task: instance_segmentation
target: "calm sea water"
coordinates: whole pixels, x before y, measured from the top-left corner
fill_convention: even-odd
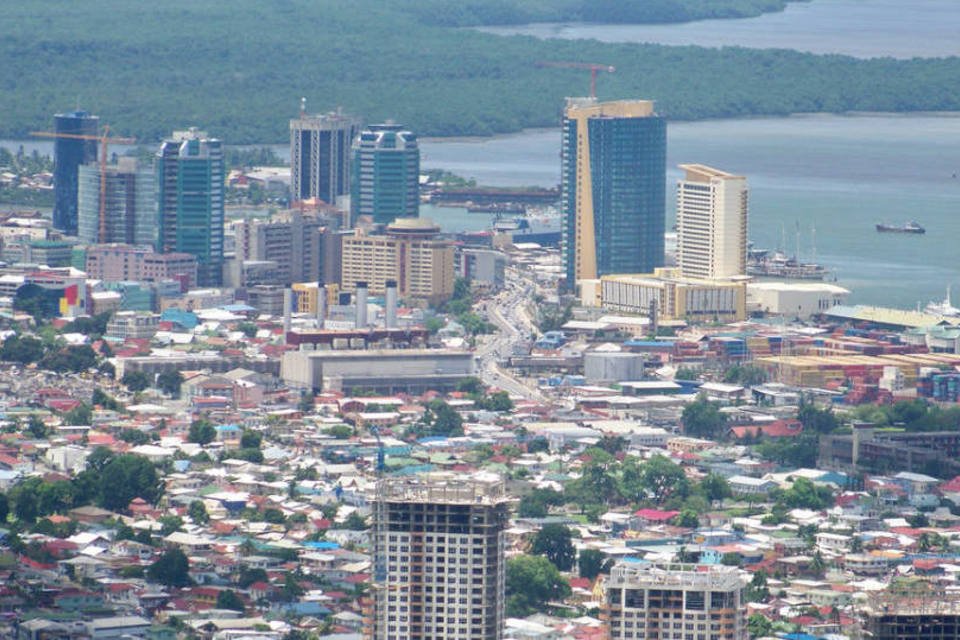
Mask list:
[[[739,46],[755,48],[789,48],[816,53],[834,53],[866,58],[890,56],[898,58],[960,56],[960,2],[952,0],[814,0],[810,2],[792,3],[783,12],[736,20],[708,20],[682,24],[656,25],[617,25],[570,23],[543,23],[517,26],[482,28],[486,32],[504,35],[528,35],[541,38],[592,39],[608,42],[643,42],[674,45],[697,45],[710,47]]]
[[[960,259],[957,248],[960,237],[960,114],[933,114],[905,115],[865,114],[846,116],[816,115],[779,118],[673,123],[668,126],[668,194],[679,177],[677,163],[698,162],[748,176],[750,188],[750,236],[757,246],[795,251],[799,239],[800,257],[817,260],[834,270],[838,283],[853,290],[852,302],[907,307],[941,298],[948,283],[960,292]],[[559,130],[534,130],[515,135],[478,140],[423,140],[424,167],[441,167],[487,184],[554,186],[559,180]],[[875,233],[874,223],[918,220],[929,232],[922,236]],[[442,223],[448,216],[450,224],[462,228],[473,219],[458,212],[430,211]],[[675,203],[668,197],[668,219],[673,219]],[[476,225],[481,228],[488,220],[479,215]]]

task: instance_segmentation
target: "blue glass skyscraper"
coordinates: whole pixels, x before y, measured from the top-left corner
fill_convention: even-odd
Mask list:
[[[157,250],[164,253],[175,252],[186,253],[196,256],[198,261],[198,285],[203,286],[221,286],[223,280],[224,244],[224,199],[225,183],[223,148],[220,140],[208,138],[205,133],[192,129],[188,131],[174,132],[172,139],[163,142],[157,156],[158,233]]]
[[[623,273],[648,273],[664,264],[666,165],[666,124],[664,119],[656,115],[651,101],[622,101],[599,103],[593,98],[569,99],[564,115],[562,141],[561,202],[563,222],[562,251],[568,289],[573,290],[580,279],[594,279],[606,274]]]
[[[54,144],[54,163],[53,182],[55,199],[53,213],[53,227],[69,235],[76,235],[78,228],[78,174],[80,165],[97,161],[97,141],[69,138],[56,138]],[[55,114],[55,130],[57,134],[82,135],[95,136],[98,132],[99,118],[84,111]]]

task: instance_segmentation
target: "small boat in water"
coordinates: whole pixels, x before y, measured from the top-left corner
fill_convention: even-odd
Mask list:
[[[898,233],[921,234],[925,234],[925,228],[915,221],[911,221],[900,225],[896,225],[883,223],[877,223],[875,226],[877,231],[883,233]]]
[[[930,314],[939,316],[950,317],[956,317],[960,316],[960,310],[952,305],[951,296],[951,287],[948,285],[946,289],[946,294],[945,298],[942,302],[938,301],[931,302],[926,306],[925,311]]]

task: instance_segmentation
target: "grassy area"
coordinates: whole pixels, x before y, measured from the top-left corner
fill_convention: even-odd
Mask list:
[[[0,76],[0,137],[24,137],[30,130],[51,128],[53,113],[80,105],[98,114],[118,132],[151,143],[175,128],[196,125],[232,144],[281,142],[289,137],[287,120],[296,113],[303,95],[312,113],[342,107],[371,121],[393,118],[423,135],[482,135],[557,124],[564,96],[584,94],[589,84],[588,72],[535,66],[542,60],[580,60],[616,65],[617,73],[603,76],[599,89],[601,99],[637,97],[656,99],[661,113],[676,120],[801,112],[864,110],[895,111],[960,109],[960,59],[866,60],[791,52],[599,43],[595,41],[544,41],[522,36],[504,37],[435,25],[498,21],[490,12],[468,18],[443,16],[466,7],[520,7],[536,16],[593,6],[625,18],[656,6],[664,18],[686,19],[723,11],[732,14],[782,8],[783,0],[603,0],[527,0],[461,3],[454,0],[279,0],[269,3],[251,1],[167,0],[161,3],[133,3],[126,0],[16,2],[0,0],[6,28],[0,42],[0,64],[8,71]],[[519,13],[499,20],[524,19]]]

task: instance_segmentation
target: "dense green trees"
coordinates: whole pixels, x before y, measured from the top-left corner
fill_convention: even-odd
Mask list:
[[[767,439],[761,442],[756,448],[756,452],[763,458],[770,460],[787,467],[799,468],[816,466],[816,462],[819,449],[817,433],[805,432],[799,436],[790,438]]]
[[[19,520],[30,523],[40,517],[63,512],[75,507],[95,503],[107,509],[120,511],[125,510],[133,498],[140,497],[151,503],[156,502],[163,490],[153,464],[143,457],[131,454],[116,455],[104,447],[97,447],[87,459],[87,469],[71,480],[48,482],[38,477],[30,477],[12,488],[8,494],[14,516]]]
[[[192,422],[188,431],[188,440],[193,443],[204,445],[208,444],[216,438],[216,429],[208,420],[200,419]]]
[[[194,524],[203,525],[209,522],[209,516],[204,503],[200,500],[194,500],[189,505],[188,510],[188,514]]]
[[[169,395],[175,396],[179,396],[181,386],[183,382],[183,375],[178,371],[167,371],[158,375],[156,382],[158,388],[163,392]]]
[[[427,436],[447,436],[454,437],[463,435],[463,420],[459,413],[442,400],[437,399],[428,403],[420,422],[412,428],[411,432],[418,437]]]
[[[738,18],[755,16],[765,12],[782,10],[788,0],[657,0],[553,0],[547,3],[540,0],[422,0],[410,4],[410,9],[417,18],[426,23],[447,26],[504,25],[534,22],[597,22],[620,23],[668,23],[717,18]]]
[[[695,401],[686,405],[683,410],[681,420],[685,434],[693,437],[716,438],[723,436],[726,424],[725,416],[720,412],[718,404],[710,401],[701,394]]]
[[[287,117],[295,114],[298,97],[305,92],[310,111],[324,111],[340,105],[372,122],[392,116],[423,135],[484,135],[535,126],[554,126],[565,96],[583,94],[587,84],[582,70],[536,68],[538,60],[596,60],[618,67],[601,85],[602,98],[647,97],[657,99],[659,112],[672,119],[710,118],[803,112],[950,110],[960,107],[960,95],[950,89],[960,81],[960,60],[953,58],[922,60],[859,60],[841,56],[820,56],[782,50],[713,49],[506,37],[434,26],[506,22],[570,15],[587,20],[648,21],[684,20],[696,16],[748,15],[782,6],[782,0],[634,0],[528,2],[436,0],[425,2],[367,0],[333,3],[284,3],[268,8],[252,0],[224,4],[209,0],[172,0],[153,4],[89,3],[83,12],[63,12],[58,4],[23,3],[4,8],[9,37],[0,42],[0,60],[17,60],[18,77],[0,93],[0,136],[23,137],[29,130],[50,128],[50,114],[90,92],[90,69],[97,69],[95,102],[87,105],[120,133],[133,134],[149,145],[185,122],[196,122],[230,143],[272,143],[287,139]],[[315,38],[314,24],[336,25],[337,38]],[[302,81],[296,88],[272,70],[282,67],[298,74]],[[178,47],[169,47],[169,32],[179,34]],[[108,22],[115,27],[107,31],[97,27]],[[42,104],[27,97],[44,95]]]
[[[245,606],[243,601],[233,590],[225,589],[217,593],[216,609],[222,609],[233,610],[241,612],[245,611]]]
[[[550,505],[551,506],[564,504],[564,497],[561,493],[551,489],[536,489],[521,498],[518,508],[518,516],[536,518],[545,517],[548,513]]]
[[[544,556],[562,571],[568,571],[572,569],[576,558],[576,552],[571,539],[571,530],[564,525],[551,523],[543,526],[534,537],[531,547],[531,554]]]
[[[554,565],[546,557],[522,555],[508,560],[506,581],[507,615],[518,617],[526,616],[540,609],[546,602],[561,600],[571,593],[569,584]]]
[[[15,362],[21,364],[28,364],[39,361],[45,351],[42,341],[32,336],[25,336],[13,335],[5,340],[0,351],[0,359],[10,362]]]
[[[612,562],[606,559],[605,555],[601,551],[594,549],[584,549],[579,553],[577,561],[578,565],[578,572],[581,577],[592,579],[596,578],[599,574],[608,571]]]
[[[130,371],[125,373],[121,379],[121,383],[125,385],[129,391],[136,393],[137,392],[143,391],[150,386],[150,381],[148,377],[145,373],[138,371]]]
[[[747,629],[751,639],[770,636],[773,632],[773,625],[771,621],[761,614],[753,614],[749,616],[747,623]]]
[[[162,487],[154,465],[145,457],[129,454],[122,454],[113,457],[105,464],[100,475],[100,503],[103,508],[111,510],[125,510],[133,499],[139,497],[150,503],[155,503],[162,493]]]
[[[168,549],[154,562],[147,568],[147,575],[150,580],[163,584],[169,587],[185,587],[193,583],[189,575],[189,561],[183,551],[176,547]]]

